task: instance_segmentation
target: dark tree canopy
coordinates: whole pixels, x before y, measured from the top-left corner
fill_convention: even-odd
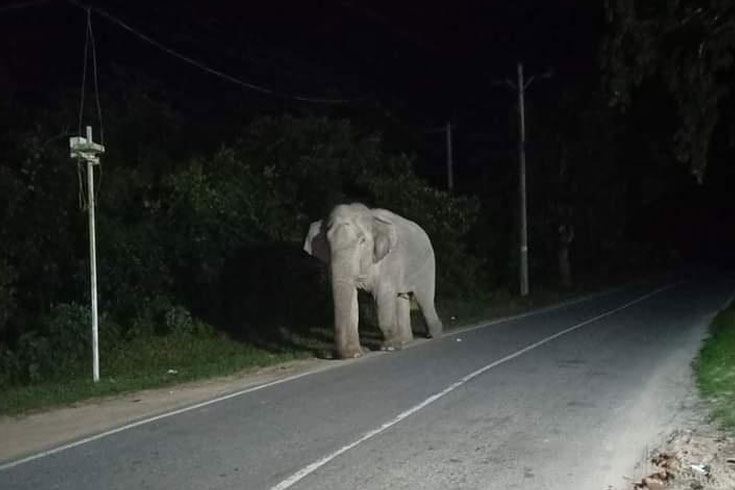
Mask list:
[[[647,80],[654,80],[665,88],[676,102],[679,118],[679,128],[675,136],[677,158],[689,163],[691,171],[701,183],[707,166],[707,155],[714,131],[721,117],[723,103],[731,89],[735,50],[735,4],[730,0],[651,0],[637,2],[633,0],[606,0],[606,14],[610,30],[603,49],[603,65],[612,104],[625,108],[631,104],[633,90]]]

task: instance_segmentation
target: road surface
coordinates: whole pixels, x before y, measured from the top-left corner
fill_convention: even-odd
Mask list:
[[[691,386],[690,366],[711,315],[733,294],[733,280],[711,277],[614,290],[577,302],[423,342],[401,352],[379,354],[155,420],[24,462],[0,466],[1,489],[106,489],[418,489],[606,489],[610,485],[621,487],[648,446],[672,425]]]

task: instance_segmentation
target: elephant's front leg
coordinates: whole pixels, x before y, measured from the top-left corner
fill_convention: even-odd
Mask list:
[[[335,338],[338,356],[344,359],[358,357],[363,354],[363,350],[360,344],[358,331],[359,315],[357,293],[356,288],[343,284],[337,284],[333,288],[335,319]]]
[[[384,288],[379,291],[376,296],[376,303],[379,328],[383,334],[384,340],[380,350],[399,350],[402,346],[397,318],[398,314],[398,296],[396,291],[389,288]]]

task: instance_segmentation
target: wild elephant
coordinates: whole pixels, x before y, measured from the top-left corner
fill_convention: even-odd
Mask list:
[[[419,225],[385,209],[371,209],[360,203],[335,206],[327,219],[313,222],[305,239],[304,251],[330,265],[330,269],[334,309],[335,335],[337,353],[342,358],[360,357],[364,352],[360,344],[358,330],[359,318],[357,288],[370,292],[376,302],[379,327],[384,337],[383,350],[399,349],[413,338],[410,317],[410,293],[412,293],[421,310],[427,325],[429,338],[442,334],[443,327],[435,309],[435,256],[429,237]]]

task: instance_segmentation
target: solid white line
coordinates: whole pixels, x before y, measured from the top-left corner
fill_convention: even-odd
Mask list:
[[[555,339],[572,332],[582,327],[607,317],[647,299],[655,295],[678,285],[683,281],[682,281],[659,288],[621,306],[613,309],[554,334],[530,345],[516,352],[491,363],[465,376],[458,381],[398,415],[381,426],[366,433],[357,440],[310,464],[274,486],[269,490],[286,490],[310,474],[314,472],[334,459],[364,442],[380,434],[429,405],[440,399],[475,378],[495,367],[518,357]]]
[[[48,450],[14,461],[0,465],[0,472],[28,462],[38,459],[112,435],[133,428],[159,420],[204,407],[246,394],[291,381],[313,374],[323,371],[328,368],[321,368],[280,379],[260,385],[248,388],[192,405],[140,420],[103,432]]]

